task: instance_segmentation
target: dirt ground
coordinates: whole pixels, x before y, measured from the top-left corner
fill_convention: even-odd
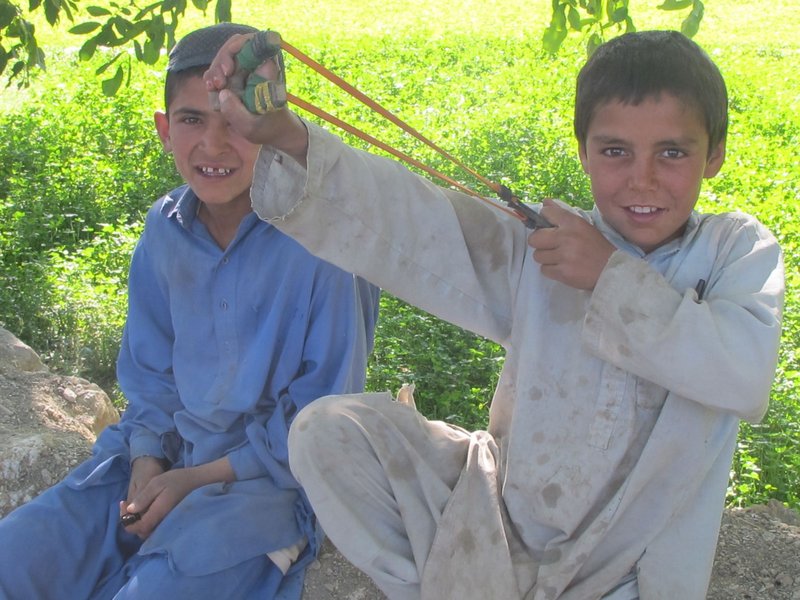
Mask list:
[[[707,600],[800,600],[800,515],[773,501],[768,505],[725,511],[723,519],[715,564]],[[303,600],[381,600],[385,598],[369,579],[354,569],[327,541],[319,560],[309,568]]]
[[[723,517],[714,570],[707,600],[800,600],[800,515],[773,501],[765,506],[756,506],[746,509],[726,511]]]

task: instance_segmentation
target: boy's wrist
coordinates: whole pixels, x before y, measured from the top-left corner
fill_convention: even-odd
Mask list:
[[[130,461],[131,467],[138,461],[145,461],[152,462],[156,464],[162,468],[162,470],[166,470],[170,467],[170,463],[165,457],[161,457],[147,454],[143,454],[138,456],[132,457]]]

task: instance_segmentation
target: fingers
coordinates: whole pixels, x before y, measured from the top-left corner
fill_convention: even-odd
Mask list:
[[[250,112],[237,94],[228,89],[224,89],[219,92],[219,108],[234,130],[247,137],[257,126],[259,120],[257,116]]]
[[[260,64],[253,72],[267,80],[277,80],[281,75],[281,68],[277,61],[276,57],[271,57]]]
[[[137,536],[142,539],[146,539],[160,522],[163,518],[165,513],[160,514],[156,506],[155,498],[150,497],[147,490],[153,486],[148,486],[129,503],[121,502],[120,507],[121,514],[120,519],[120,524],[125,527],[126,531]]]
[[[588,221],[550,199],[543,201],[542,213],[555,227],[535,230],[528,237],[528,245],[533,249],[532,258],[541,266],[541,273],[546,277],[578,289],[592,290],[615,247]]]
[[[122,500],[120,503],[120,524],[124,527],[130,527],[142,518],[142,513],[130,511],[127,504]]]
[[[580,216],[560,204],[556,200],[548,198],[543,200],[540,214],[554,226],[550,228],[542,228],[534,230],[528,235],[528,244],[535,249],[551,249],[559,245],[559,240],[567,236],[574,235],[576,231],[592,226]]]
[[[249,38],[255,34],[237,34],[231,37],[221,48],[204,75],[205,86],[208,91],[218,91],[227,87],[228,83],[228,78],[236,71],[236,55]]]
[[[556,227],[562,226],[574,218],[580,218],[571,211],[558,203],[559,202],[551,198],[547,198],[542,201],[542,207],[539,213],[546,218]]]

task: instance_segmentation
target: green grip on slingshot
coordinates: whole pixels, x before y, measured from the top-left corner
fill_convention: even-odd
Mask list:
[[[284,68],[281,50],[279,33],[270,31],[260,31],[248,40],[236,55],[237,73],[238,77],[234,77],[239,85],[243,87],[236,90],[249,111],[255,114],[263,114],[285,106],[287,100],[286,93]],[[275,59],[279,77],[278,81],[272,81],[253,73],[262,63],[271,58]]]
[[[260,31],[247,41],[237,54],[236,59],[240,68],[252,72],[261,64],[266,60],[275,56],[281,52],[280,37],[278,33],[267,30],[268,31]]]
[[[276,110],[285,106],[286,102],[285,86],[282,87],[278,82],[270,81],[258,75],[252,74],[248,77],[242,100],[249,111],[255,114],[264,114]]]

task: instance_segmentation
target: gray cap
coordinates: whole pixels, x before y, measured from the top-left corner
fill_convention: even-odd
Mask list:
[[[257,29],[249,26],[230,23],[221,23],[195,30],[182,38],[171,50],[167,67],[167,71],[173,73],[179,72],[193,67],[210,65],[219,50],[229,38],[236,34],[244,34],[257,32]]]

